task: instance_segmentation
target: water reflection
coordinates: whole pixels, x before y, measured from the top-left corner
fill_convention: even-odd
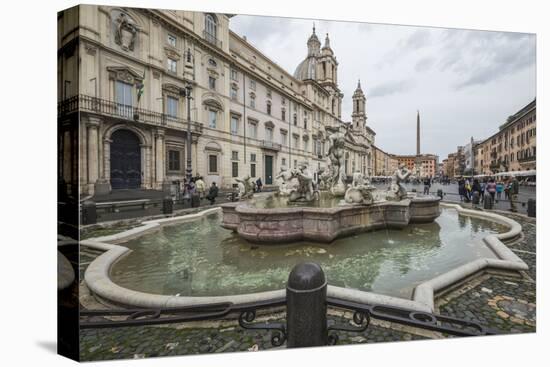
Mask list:
[[[319,244],[306,241],[282,245],[257,245],[249,243],[231,232],[220,227],[221,216],[215,214],[194,222],[168,226],[157,232],[145,235],[124,244],[134,251],[119,261],[112,269],[112,277],[115,282],[127,288],[158,294],[174,294],[200,296],[237,294],[279,289],[284,288],[290,270],[297,263],[306,260],[319,262],[326,273],[330,284],[403,297],[410,297],[412,289],[419,283],[479,257],[493,257],[492,252],[481,244],[481,238],[491,233],[502,232],[502,228],[496,224],[477,219],[460,216],[453,210],[443,209],[441,215],[434,223],[413,225],[401,230],[381,230],[339,239],[330,244]]]

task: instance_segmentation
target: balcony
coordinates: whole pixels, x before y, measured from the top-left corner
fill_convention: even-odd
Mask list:
[[[216,35],[210,33],[205,30],[203,32],[203,38],[209,43],[221,49],[222,47],[222,43],[221,41],[217,39]]]
[[[536,156],[534,155],[530,156],[529,156],[517,159],[517,160],[520,164],[531,163],[535,162],[536,160]]]
[[[187,129],[187,120],[177,117],[173,117],[162,113],[122,104],[85,95],[78,95],[65,100],[58,103],[58,116],[64,116],[77,111],[94,113],[99,115],[116,118],[128,121],[133,121],[151,125],[171,128],[186,131]],[[197,134],[202,134],[203,127],[202,123],[191,121],[191,132]]]
[[[272,150],[276,151],[280,151],[281,149],[281,144],[277,143],[267,140],[261,140],[260,142],[260,146],[264,149]]]

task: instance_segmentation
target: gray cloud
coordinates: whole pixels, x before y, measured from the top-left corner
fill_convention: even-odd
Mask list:
[[[401,80],[399,81],[391,81],[380,84],[376,86],[371,89],[370,93],[367,93],[368,97],[373,98],[381,97],[390,95],[400,93],[406,92],[410,90],[415,86],[415,82],[411,80]]]
[[[432,67],[432,66],[435,62],[435,58],[430,56],[426,56],[418,61],[415,66],[415,71],[419,72],[423,72],[426,71]]]

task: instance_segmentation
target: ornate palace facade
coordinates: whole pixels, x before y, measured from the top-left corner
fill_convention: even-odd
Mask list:
[[[81,5],[58,14],[58,87],[60,143],[60,177],[75,194],[78,190],[85,195],[125,188],[165,189],[184,180],[188,156],[188,129],[191,133],[191,173],[202,175],[209,186],[212,181],[225,188],[234,186],[236,178],[248,174],[270,186],[281,167],[295,167],[301,161],[308,161],[312,172],[326,165],[326,126],[350,130],[346,146],[346,173],[350,175],[357,170],[369,175],[374,174],[371,150],[375,134],[366,124],[366,99],[359,83],[353,97],[352,122],[342,121],[342,94],[338,85],[338,64],[327,33],[322,47],[314,28],[307,42],[307,55],[292,75],[269,59],[246,40],[229,30],[230,15],[180,11],[110,7],[99,5]],[[71,170],[76,164],[79,168],[78,177]]]

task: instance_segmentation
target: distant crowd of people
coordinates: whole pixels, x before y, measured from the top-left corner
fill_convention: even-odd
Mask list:
[[[475,204],[483,203],[487,200],[491,200],[491,207],[495,200],[502,200],[502,194],[504,191],[504,199],[510,201],[510,209],[513,213],[517,211],[517,203],[519,192],[519,183],[516,177],[513,176],[505,180],[496,180],[493,178],[489,178],[481,181],[476,178],[472,179],[461,177],[458,180],[458,192],[461,202],[472,202]]]
[[[209,201],[211,205],[214,204],[219,194],[219,188],[216,183],[217,182],[212,182],[210,186],[207,191],[207,186],[202,176],[198,174],[192,178],[188,183],[186,178],[181,182],[180,191],[182,197],[187,198],[193,197],[193,196],[198,194],[199,200],[205,199]],[[262,192],[263,184],[261,178],[258,178],[254,184],[254,192]]]

